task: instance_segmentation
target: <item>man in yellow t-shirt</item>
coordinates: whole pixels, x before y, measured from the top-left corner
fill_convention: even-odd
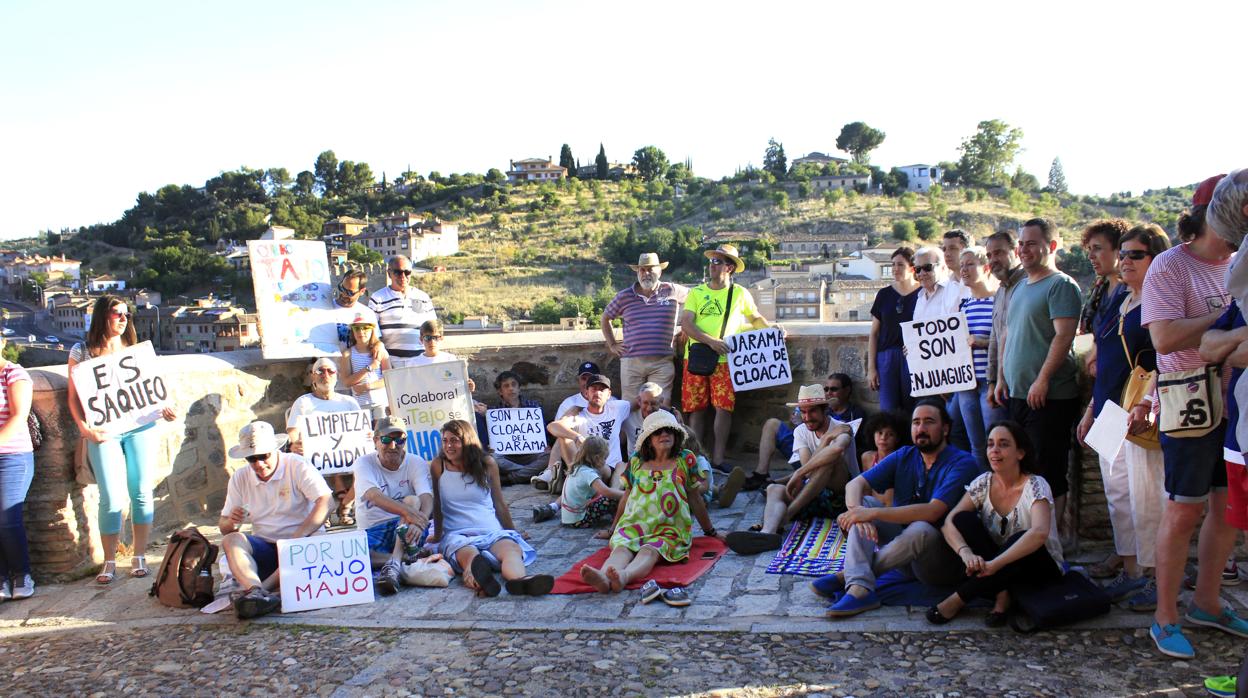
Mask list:
[[[719,362],[712,376],[692,375],[688,369],[688,347],[685,352],[682,382],[682,408],[688,416],[690,426],[705,444],[705,414],[708,407],[714,407],[712,466],[726,473],[730,468],[724,465],[725,452],[730,431],[735,399],[727,364],[728,345],[721,339],[721,326],[723,337],[755,329],[761,329],[771,326],[760,314],[748,289],[732,284],[732,275],[744,271],[745,265],[733,244],[723,244],[704,253],[709,261],[709,281],[689,290],[679,323],[691,343],[705,343],[720,354]],[[730,289],[732,298],[725,326],[724,319]]]

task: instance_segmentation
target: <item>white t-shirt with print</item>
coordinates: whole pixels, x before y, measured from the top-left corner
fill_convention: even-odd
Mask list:
[[[261,481],[249,465],[245,465],[233,473],[227,486],[227,492],[221,515],[226,518],[237,507],[242,506],[249,514],[243,523],[251,523],[251,534],[270,542],[294,537],[299,526],[311,512],[317,499],[323,496],[331,496],[332,492],[319,472],[300,455],[278,452],[278,466],[268,481]]]
[[[562,418],[568,411],[574,407],[579,407],[582,409],[588,408],[588,401],[580,392],[576,392],[563,400],[556,411],[554,417],[556,420]]]
[[[609,452],[606,463],[612,467],[622,462],[620,436],[629,415],[630,407],[628,401],[611,399],[605,404],[602,414],[591,414],[588,407],[583,408],[580,413],[573,418],[572,427],[576,432],[584,436],[600,436],[608,442]]]
[[[299,397],[293,402],[288,414],[286,422],[287,429],[302,427],[301,417],[313,413],[326,413],[352,411],[357,411],[361,409],[357,400],[352,396],[339,393],[331,393],[328,399],[319,398],[313,393],[308,393]]]
[[[369,490],[376,489],[381,495],[399,501],[406,497],[432,493],[431,476],[428,462],[414,454],[408,453],[399,468],[393,471],[386,469],[381,463],[377,453],[373,452],[360,457],[354,462],[353,467],[357,523],[360,529],[368,529],[398,516],[373,505],[365,500],[364,496]]]
[[[820,437],[810,430],[804,422],[794,430],[793,439],[793,449],[789,462],[793,464],[800,464],[800,451],[805,448],[811,457],[818,451]],[[859,469],[853,435],[851,428],[849,443],[842,457],[846,459],[846,464],[851,476],[856,476]],[[849,425],[830,419],[829,429],[842,425],[847,426]]]

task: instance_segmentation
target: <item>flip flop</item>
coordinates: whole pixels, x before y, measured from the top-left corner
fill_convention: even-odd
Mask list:
[[[505,587],[510,595],[542,596],[550,593],[554,584],[554,578],[549,575],[531,575],[518,579],[506,580]]]
[[[501,586],[495,577],[493,570],[489,562],[482,555],[476,555],[470,564],[470,571],[482,594],[488,597],[494,597],[498,596],[501,590]]]

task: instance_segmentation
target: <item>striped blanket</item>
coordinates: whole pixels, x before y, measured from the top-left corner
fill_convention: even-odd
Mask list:
[[[805,521],[799,521],[794,524],[780,549],[766,570],[770,574],[788,574],[806,576],[822,576],[840,571],[843,566],[847,539],[839,529],[834,519],[826,518],[815,518]]]

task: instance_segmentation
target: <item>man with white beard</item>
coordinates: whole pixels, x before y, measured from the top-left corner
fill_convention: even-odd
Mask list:
[[[677,318],[688,292],[687,287],[660,280],[662,271],[669,263],[660,261],[657,253],[644,253],[639,256],[638,265],[628,265],[637,274],[637,282],[617,294],[604,310],[601,320],[601,326],[608,351],[620,358],[622,393],[636,408],[636,397],[642,383],[653,382],[661,387],[664,405],[669,405],[675,370],[673,362],[673,340]],[[612,322],[618,318],[623,322],[623,342],[616,339]]]

